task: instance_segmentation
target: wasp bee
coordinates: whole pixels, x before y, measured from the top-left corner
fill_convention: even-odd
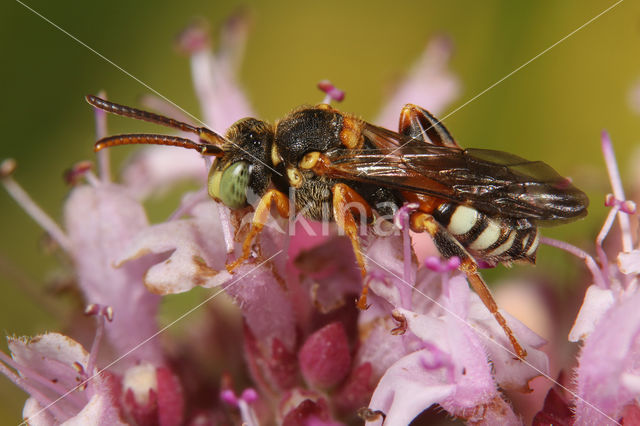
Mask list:
[[[325,104],[299,108],[274,124],[251,118],[242,119],[231,126],[224,136],[203,127],[197,127],[152,113],[112,103],[94,96],[86,96],[89,104],[108,112],[164,125],[198,135],[199,142],[176,136],[148,134],[130,134],[107,137],[96,142],[95,150],[126,144],[150,144],[180,146],[217,158],[210,170],[207,186],[211,197],[232,209],[246,208],[248,192],[259,195],[250,230],[244,241],[242,253],[228,268],[232,269],[249,258],[253,242],[264,226],[273,205],[284,218],[289,216],[289,189],[295,189],[294,210],[313,220],[331,220],[344,230],[351,242],[357,262],[364,277],[367,267],[360,246],[357,221],[364,214],[369,221],[377,214],[389,215],[388,206],[414,203],[419,207],[409,215],[410,228],[416,232],[429,232],[443,257],[458,256],[471,285],[505,331],[518,357],[525,358],[526,352],[516,340],[478,271],[479,260],[492,265],[517,261],[534,263],[539,240],[538,226],[565,223],[587,215],[588,197],[545,163],[494,150],[461,148],[442,124],[423,108],[409,104],[401,110],[398,133],[376,126]]]

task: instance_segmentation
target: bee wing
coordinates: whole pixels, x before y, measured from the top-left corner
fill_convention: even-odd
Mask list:
[[[357,150],[349,149],[337,149],[328,152],[327,176],[373,184],[393,189],[423,194],[469,205],[485,213],[504,217],[532,219],[541,224],[551,225],[574,220],[585,215],[588,202],[586,195],[544,162],[529,161],[515,155],[499,151],[480,149],[462,149],[455,146],[439,146],[417,139],[411,139],[397,133],[367,124],[363,132],[368,146],[374,147]]]

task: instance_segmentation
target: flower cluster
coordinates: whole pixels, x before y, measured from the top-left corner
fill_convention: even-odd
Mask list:
[[[364,420],[370,424],[405,425],[435,404],[451,415],[473,424],[519,424],[523,422],[506,398],[504,390],[529,391],[529,382],[536,376],[549,374],[548,356],[540,349],[546,341],[504,311],[504,316],[528,354],[526,361],[514,357],[502,329],[469,286],[455,258],[447,262],[431,256],[418,262],[412,254],[405,209],[400,209],[395,219],[402,232],[392,236],[363,238],[369,274],[363,281],[348,239],[318,231],[320,225],[296,219],[289,236],[274,217],[261,234],[249,261],[230,272],[225,267],[241,249],[239,242],[247,231],[247,211],[233,211],[208,199],[205,189],[185,195],[175,212],[165,222],[150,224],[141,203],[145,198],[165,191],[168,185],[185,178],[205,182],[207,164],[188,150],[153,147],[140,150],[124,169],[121,184],[111,183],[107,153],[99,152],[97,175],[83,162],[67,175],[74,185],[64,207],[64,230],[45,215],[11,177],[16,164],[6,160],[0,168],[3,185],[71,258],[88,315],[96,318],[95,340],[88,351],[70,337],[57,333],[9,340],[10,356],[0,352],[0,371],[29,394],[22,416],[32,425],[71,424],[228,424],[340,425]],[[584,341],[574,394],[560,404],[547,404],[535,419],[556,419],[563,408],[562,421],[584,423],[638,416],[637,332],[640,328],[636,275],[640,270],[639,250],[626,243],[614,266],[600,249],[601,270],[590,260],[596,277],[570,336]],[[207,31],[199,24],[189,28],[178,38],[179,47],[191,57],[193,79],[207,126],[220,133],[239,118],[254,115],[234,76],[247,30],[246,20],[236,16],[223,26],[219,51],[211,52]],[[458,95],[459,83],[447,68],[452,43],[442,37],[432,41],[377,122],[393,129],[401,105],[410,101],[439,113]],[[156,317],[162,297],[198,288],[216,289],[201,303],[162,328]],[[200,307],[205,318],[194,322],[186,336],[169,340],[161,333]],[[610,200],[612,217],[634,210],[618,186]],[[155,98],[144,100],[150,108],[186,121],[173,107]],[[202,305],[224,293],[235,305],[220,312]],[[105,112],[96,111],[97,138],[107,136]],[[360,311],[354,302],[364,285],[368,288],[368,309]],[[326,81],[318,86],[336,101],[345,95]],[[623,240],[631,240],[629,226],[622,222]]]
[[[593,276],[593,284],[588,287],[582,306],[569,335],[569,340],[573,342],[583,342],[574,374],[575,386],[568,388],[560,384],[550,391],[544,407],[536,417],[539,425],[554,421],[566,424],[593,425],[612,424],[636,424],[640,418],[640,406],[637,401],[640,394],[640,315],[637,309],[640,298],[638,287],[638,275],[640,271],[640,249],[634,240],[629,216],[636,213],[635,203],[626,199],[609,135],[603,131],[602,138],[602,148],[613,191],[605,200],[605,205],[612,208],[596,241],[596,250],[599,264],[587,254],[565,244],[552,241],[547,242],[566,249],[584,259]],[[617,217],[620,231],[615,257],[611,260],[602,245]]]

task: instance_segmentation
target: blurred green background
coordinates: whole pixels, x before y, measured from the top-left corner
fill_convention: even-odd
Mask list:
[[[448,34],[456,45],[451,67],[462,83],[462,95],[448,110],[453,110],[606,9],[615,1],[578,0],[523,2],[504,1],[342,2],[233,1],[205,2],[192,1],[102,2],[29,0],[25,3],[194,115],[200,115],[191,83],[188,59],[174,51],[173,38],[194,17],[204,17],[215,27],[240,5],[249,6],[254,16],[240,78],[259,117],[274,120],[298,104],[318,102],[322,97],[314,85],[326,77],[348,93],[340,108],[373,120],[383,103],[391,83],[418,58],[431,35]],[[640,135],[640,120],[629,106],[629,91],[640,76],[640,3],[625,1],[450,117],[445,123],[462,145],[506,150],[531,159],[544,159],[589,193],[592,200],[591,215],[584,221],[545,232],[590,250],[604,216],[603,195],[610,191],[600,151],[599,136],[603,127],[611,131],[624,177],[632,171],[630,160]],[[64,170],[78,161],[92,158],[94,131],[93,113],[82,96],[105,89],[111,99],[133,106],[147,89],[18,3],[7,0],[0,5],[1,80],[2,84],[0,158],[13,157],[19,162],[15,177],[52,217],[59,221],[67,188],[61,177]],[[6,334],[29,335],[59,328],[61,319],[49,312],[25,289],[45,287],[60,267],[55,257],[44,252],[41,231],[4,192],[0,190],[0,290],[0,331]],[[0,377],[0,423],[16,424],[25,398],[6,380]],[[148,129],[136,121],[116,119],[109,123],[111,133]],[[566,258],[547,248],[540,251],[539,264],[560,267]],[[174,205],[153,205],[152,218],[164,218]],[[132,150],[113,152],[116,164]],[[556,268],[559,278],[572,273]]]

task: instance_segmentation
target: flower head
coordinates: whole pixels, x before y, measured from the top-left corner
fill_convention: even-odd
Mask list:
[[[386,418],[385,424],[406,424],[435,403],[451,415],[476,423],[513,424],[520,421],[503,394],[503,389],[529,390],[529,380],[548,371],[548,357],[539,350],[545,341],[508,314],[503,314],[529,354],[526,363],[512,357],[508,339],[459,271],[460,259],[429,258],[419,263],[411,253],[408,226],[398,236],[363,236],[369,275],[363,280],[348,239],[316,234],[320,225],[271,217],[253,246],[248,260],[231,272],[226,267],[241,251],[252,209],[232,210],[207,198],[205,189],[186,195],[168,220],[150,225],[140,201],[160,193],[167,184],[183,178],[205,181],[206,164],[192,152],[156,147],[142,150],[125,166],[121,184],[111,183],[107,155],[101,151],[97,177],[82,163],[68,175],[75,185],[65,204],[64,230],[41,212],[11,178],[12,164],[6,161],[0,168],[0,175],[5,185],[70,256],[89,313],[99,318],[94,345],[87,351],[69,337],[51,333],[29,340],[11,339],[12,358],[0,354],[0,370],[29,393],[24,415],[47,424],[92,418],[111,423],[160,424],[242,422],[251,426],[264,423],[332,425],[358,421],[358,410],[371,422]],[[208,128],[221,132],[242,117],[253,115],[234,75],[246,35],[247,21],[236,16],[223,27],[219,51],[211,52],[207,30],[199,23],[187,29],[178,39],[178,47],[190,56],[194,83]],[[380,119],[379,123],[395,129],[400,103],[413,102],[434,110],[442,110],[458,93],[458,81],[447,68],[452,43],[440,37],[432,42]],[[235,315],[205,313],[205,321],[190,326],[189,337],[164,343],[156,337],[164,330],[223,292],[233,302]],[[155,318],[161,298],[199,288],[214,289],[208,298],[162,329]],[[345,94],[328,82],[320,82],[328,101],[340,101]],[[154,109],[180,116],[173,107],[152,97],[144,101]],[[354,302],[364,285],[368,292],[367,310],[359,310]],[[107,135],[104,113],[96,111],[98,138]],[[395,222],[403,225],[409,206],[400,209]],[[625,259],[628,270],[634,268],[635,259]]]
[[[637,398],[640,394],[637,378],[640,374],[638,362],[640,358],[640,315],[637,309],[640,298],[638,290],[638,265],[640,252],[633,241],[628,215],[636,213],[634,203],[626,201],[616,163],[611,141],[607,132],[602,133],[602,147],[614,194],[607,197],[604,203],[612,208],[597,241],[600,269],[594,272],[594,283],[588,289],[582,306],[569,336],[570,341],[583,341],[575,372],[576,390],[572,404],[575,408],[575,419],[578,424],[613,424],[621,420],[626,423],[628,414],[633,416],[633,411],[628,411],[630,407],[638,408]],[[616,217],[620,225],[621,251],[612,261],[601,247]]]

